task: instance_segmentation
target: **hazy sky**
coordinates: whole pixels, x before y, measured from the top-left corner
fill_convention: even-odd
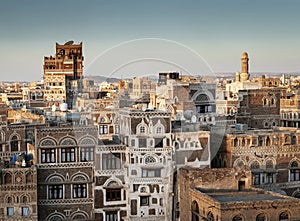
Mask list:
[[[2,0],[0,4],[1,76],[0,81],[7,80],[15,81],[28,80],[40,80],[43,74],[43,56],[53,55],[55,51],[55,41],[62,44],[69,40],[77,42],[83,41],[85,61],[85,74],[106,74],[111,76],[118,72],[126,76],[130,73],[148,74],[165,69],[174,70],[178,69],[192,72],[192,74],[201,74],[205,72],[231,72],[240,71],[240,58],[243,51],[247,51],[250,58],[250,72],[300,72],[300,12],[300,0],[253,0],[249,1],[237,0],[225,0],[213,1],[203,0],[187,1],[171,0],[167,1],[155,0],[148,1],[136,0],[105,1],[97,0],[6,0]]]

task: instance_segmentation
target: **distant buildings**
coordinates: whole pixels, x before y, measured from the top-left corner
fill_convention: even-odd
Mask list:
[[[44,57],[44,77],[43,82],[1,84],[0,93],[0,220],[39,220],[43,221],[88,220],[115,221],[144,220],[234,220],[296,220],[300,218],[298,208],[299,200],[285,195],[300,198],[300,173],[299,90],[299,78],[285,75],[280,79],[263,76],[250,79],[249,56],[245,51],[241,59],[241,73],[236,73],[234,82],[228,79],[209,82],[200,77],[184,76],[177,72],[161,72],[156,82],[148,77],[137,77],[113,83],[107,81],[98,84],[91,80],[83,77],[83,56],[82,45],[70,41],[63,45],[56,44],[55,56]]]

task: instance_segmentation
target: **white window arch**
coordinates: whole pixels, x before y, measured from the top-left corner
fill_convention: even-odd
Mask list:
[[[136,129],[136,133],[139,134],[147,134],[149,133],[149,129],[147,125],[144,121],[143,119],[141,123],[137,125]]]

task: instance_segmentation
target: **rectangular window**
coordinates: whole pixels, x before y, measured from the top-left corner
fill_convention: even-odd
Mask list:
[[[81,147],[80,150],[81,154],[80,156],[81,162],[92,161],[94,161],[94,147],[90,146],[92,147]]]
[[[108,134],[108,126],[106,125],[99,125],[99,134]]]
[[[75,148],[62,148],[61,151],[61,162],[75,162]]]
[[[87,188],[86,184],[73,184],[73,198],[86,198],[87,196]]]
[[[161,169],[142,169],[142,177],[160,177],[161,175]]]
[[[121,199],[121,189],[106,189],[106,201],[120,201]]]
[[[118,212],[116,211],[109,211],[105,212],[106,216],[105,214],[105,221],[118,221]]]
[[[49,185],[48,188],[48,199],[62,199],[63,197],[63,185],[61,184],[59,185]]]
[[[266,182],[267,184],[272,183],[273,183],[273,173],[267,173],[266,176]]]
[[[7,210],[7,216],[13,216],[14,214],[14,207],[8,207]]]
[[[29,208],[27,207],[22,207],[22,216],[28,216],[29,214]]]
[[[133,140],[135,139],[131,140],[131,147],[135,147],[135,140]]]
[[[120,153],[109,153],[107,154],[102,154],[102,169],[105,170],[115,169],[119,169],[121,168],[121,164]]]
[[[299,181],[300,177],[299,174],[300,176],[300,169],[291,169],[290,172],[290,181]]]
[[[259,185],[260,183],[260,174],[259,173],[255,173],[254,175],[253,173],[253,184],[255,185]]]
[[[41,162],[44,163],[54,163],[55,161],[55,149],[41,149]]]

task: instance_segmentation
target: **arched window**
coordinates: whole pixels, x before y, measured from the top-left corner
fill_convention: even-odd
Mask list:
[[[120,184],[115,181],[110,181],[105,188],[106,192],[106,200],[107,202],[116,201],[120,201],[121,199],[122,188]]]
[[[86,220],[86,217],[82,214],[77,214],[71,219],[74,221],[82,221]]]
[[[13,203],[13,201],[12,197],[7,197],[7,203],[9,204]]]
[[[300,170],[298,164],[298,162],[294,161],[290,164],[290,181],[299,181],[300,179]]]
[[[295,192],[291,195],[296,198],[300,198],[300,192],[298,191]]]
[[[11,139],[10,143],[11,147],[11,151],[19,151],[19,140],[17,135],[14,135]]]
[[[22,196],[21,199],[21,203],[22,203],[26,204],[28,201],[27,196]]]
[[[265,214],[263,213],[259,214],[256,216],[256,221],[266,221],[267,219]]]
[[[273,106],[277,105],[276,104],[276,98],[274,97],[272,97],[270,101],[270,105]]]
[[[266,141],[266,146],[270,146],[271,142],[269,136],[267,136]]]
[[[199,207],[197,202],[195,201],[193,201],[192,204],[191,213],[192,211],[192,221],[199,221]]]
[[[268,104],[268,99],[264,97],[263,100],[263,106],[267,106]]]
[[[5,174],[4,178],[5,184],[11,184],[12,182],[12,177],[10,173],[6,173],[8,174]]]
[[[33,181],[33,177],[32,172],[31,174],[30,172],[26,174],[26,183],[32,183]]]
[[[210,221],[214,221],[214,216],[212,212],[209,212],[207,216],[207,220]]]
[[[237,147],[238,143],[238,139],[236,138],[234,138],[233,142],[233,146],[236,147]]]
[[[243,217],[241,215],[237,215],[233,217],[232,221],[243,221]]]
[[[289,220],[290,217],[289,216],[288,212],[283,212],[281,213],[280,213],[279,217],[279,221],[282,221]]]
[[[61,216],[55,215],[53,216],[47,220],[51,221],[63,221],[63,218]]]

